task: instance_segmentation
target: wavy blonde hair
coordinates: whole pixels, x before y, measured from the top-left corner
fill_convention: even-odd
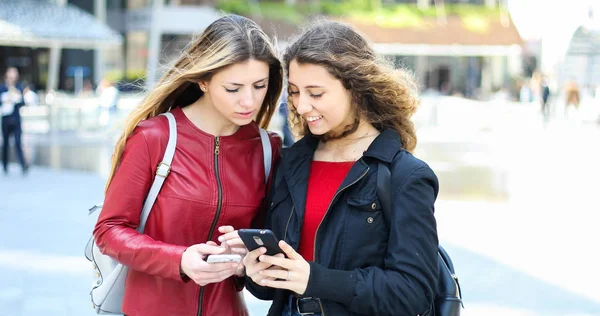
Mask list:
[[[341,135],[329,135],[315,136],[323,141],[345,137],[355,131],[358,127],[360,119],[364,118],[380,131],[386,128],[392,128],[399,132],[404,149],[412,152],[416,146],[417,140],[414,125],[410,119],[415,112],[420,102],[418,95],[418,89],[410,73],[401,69],[394,70],[389,63],[377,55],[367,41],[359,34],[350,27],[339,22],[320,20],[311,23],[286,50],[283,59],[287,75],[289,76],[289,64],[294,60],[301,64],[313,64],[323,66],[334,77],[351,93],[353,110],[357,114],[353,123],[347,126]],[[296,133],[300,135],[312,135],[305,120],[296,111],[288,94],[288,102],[290,109],[290,122]]]
[[[203,94],[198,85],[199,81],[207,81],[217,72],[225,67],[252,59],[265,62],[269,65],[269,79],[267,92],[262,105],[257,114],[256,121],[263,129],[267,127],[277,107],[283,84],[283,70],[273,43],[254,21],[237,15],[227,15],[210,24],[203,33],[189,44],[182,55],[160,80],[156,86],[132,112],[126,120],[124,130],[115,147],[111,162],[111,169],[105,190],[107,190],[118,167],[127,139],[139,123],[143,120],[151,118],[168,111],[175,106],[184,107],[198,100]]]

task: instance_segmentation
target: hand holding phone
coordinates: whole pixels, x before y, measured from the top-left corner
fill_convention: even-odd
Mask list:
[[[282,251],[278,244],[278,239],[272,231],[268,229],[240,229],[238,233],[244,244],[249,251],[255,250],[261,247],[265,247],[267,250],[265,254],[268,255],[273,256],[277,254],[284,254],[283,249]]]
[[[233,262],[223,263],[209,263],[205,261],[206,257],[210,255],[222,255],[225,250],[223,247],[219,247],[216,243],[210,241],[205,244],[199,244],[193,245],[187,248],[182,255],[181,259],[180,268],[182,272],[199,285],[204,286],[211,283],[217,283],[237,273],[240,267],[238,263]]]

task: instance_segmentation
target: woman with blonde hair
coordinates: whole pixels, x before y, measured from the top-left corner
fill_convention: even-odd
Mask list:
[[[268,315],[431,315],[438,273],[438,241],[433,206],[438,192],[438,180],[429,166],[411,154],[416,145],[415,129],[410,119],[418,104],[415,85],[406,74],[398,77],[376,55],[366,40],[351,28],[340,23],[324,21],[313,25],[288,47],[284,57],[293,121],[304,137],[291,147],[282,149],[282,157],[273,179],[266,225],[280,239],[279,246],[284,253],[269,257],[264,247],[248,253],[244,259],[247,276],[253,281],[247,283],[248,289],[258,298],[274,300]],[[378,171],[390,170],[390,195],[382,198],[377,188]],[[384,211],[385,205],[392,205],[389,213]]]
[[[243,284],[243,265],[236,263],[206,263],[207,255],[247,252],[239,240],[230,240],[231,247],[218,243],[219,234],[235,234],[234,229],[251,227],[253,221],[259,218],[264,202],[266,183],[259,127],[266,128],[277,106],[282,86],[283,71],[272,43],[254,21],[230,14],[213,22],[186,50],[173,66],[129,117],[113,156],[111,173],[107,183],[104,205],[94,231],[95,240],[100,250],[129,268],[122,309],[126,315],[248,315],[241,291]],[[167,118],[157,116],[168,111],[174,116],[177,128],[177,142],[171,168],[147,220],[143,234],[137,232],[142,207],[169,139],[169,124]],[[273,134],[269,136],[273,152],[271,159],[278,156],[281,140]]]

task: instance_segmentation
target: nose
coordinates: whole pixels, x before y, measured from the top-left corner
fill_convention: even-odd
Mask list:
[[[312,106],[309,103],[309,101],[307,97],[303,97],[301,93],[298,93],[295,102],[293,102],[297,112],[299,115],[303,115],[310,112],[312,110]]]
[[[251,89],[248,89],[248,90],[241,94],[240,105],[241,106],[244,108],[251,108],[253,105],[253,93]]]

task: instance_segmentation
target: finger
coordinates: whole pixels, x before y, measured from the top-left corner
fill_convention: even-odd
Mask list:
[[[281,267],[287,270],[294,270],[294,266],[295,266],[293,261],[289,259],[279,257],[264,255],[259,256],[259,261],[262,262]]]
[[[256,262],[257,261],[259,256],[267,252],[265,247],[261,247],[257,249],[249,252],[248,253],[245,257],[243,261],[244,265],[247,266]]]
[[[222,242],[233,239],[238,239],[240,238],[238,232],[239,231],[232,231],[219,236],[218,239],[221,243]]]
[[[209,245],[214,246],[219,246],[216,242],[210,241],[209,241],[205,244]]]
[[[299,254],[288,244],[284,241],[282,239],[279,243],[280,248],[284,251],[288,258],[293,259],[303,259],[303,257]]]
[[[192,246],[194,250],[204,255],[217,254],[221,254],[225,252],[225,248],[220,247],[217,245],[213,243],[214,244],[210,244],[206,243],[208,244],[200,244],[193,246]]]
[[[249,276],[259,276],[259,272],[263,270],[271,268],[271,265],[267,263],[264,263],[256,261],[255,263],[248,265],[246,265],[246,274]]]
[[[199,270],[203,272],[209,272],[216,273],[228,270],[236,269],[238,264],[236,263],[207,263],[207,264],[200,268]]]
[[[216,273],[202,273],[198,275],[196,279],[194,279],[195,282],[199,284],[203,284],[205,285],[211,283],[217,283],[222,281],[228,278],[233,275],[236,271],[230,270],[228,271],[223,271]]]
[[[273,288],[284,289],[292,290],[291,288],[293,282],[285,281],[279,281],[267,279],[263,279],[260,281],[261,285]]]
[[[227,225],[225,226],[221,226],[218,228],[219,232],[223,234],[231,232],[235,230],[233,226]]]
[[[277,279],[288,280],[288,274],[289,276],[288,270],[276,269],[265,269],[267,270],[263,270],[259,271],[259,274],[264,277],[269,277],[273,279]]]
[[[239,254],[243,256],[247,254],[247,249],[243,248],[235,247],[230,249],[231,253],[235,254]]]
[[[234,239],[227,240],[226,243],[228,246],[233,247],[244,247],[245,249],[245,245],[241,239],[242,238],[232,238]]]

